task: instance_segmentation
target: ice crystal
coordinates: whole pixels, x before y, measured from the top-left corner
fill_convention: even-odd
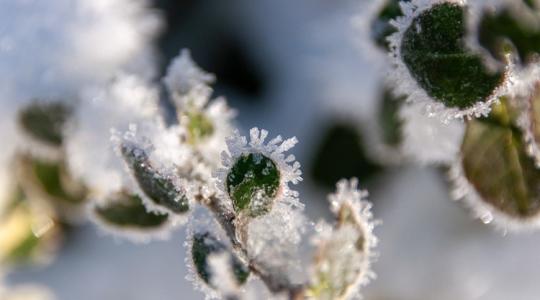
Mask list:
[[[172,62],[167,69],[167,73],[163,80],[169,92],[175,101],[181,101],[182,97],[187,95],[195,89],[201,86],[206,86],[215,81],[215,77],[213,74],[207,73],[198,66],[192,59],[189,50],[183,49],[177,57]],[[180,108],[183,103],[178,103]]]

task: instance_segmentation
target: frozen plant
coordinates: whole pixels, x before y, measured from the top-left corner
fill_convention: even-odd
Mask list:
[[[222,98],[211,100],[212,90],[208,84],[214,80],[213,76],[204,72],[193,63],[188,52],[184,50],[172,63],[164,80],[170,98],[176,107],[177,123],[167,126],[159,119],[134,123],[127,131],[114,130],[112,139],[118,156],[124,161],[126,173],[133,181],[125,186],[124,194],[131,198],[137,198],[147,211],[139,213],[170,220],[169,228],[188,221],[187,261],[192,271],[188,278],[210,298],[243,299],[262,296],[261,292],[252,288],[255,281],[262,281],[271,297],[322,299],[348,299],[359,295],[358,288],[373,277],[370,266],[374,256],[373,249],[377,241],[372,232],[374,225],[365,191],[358,191],[356,180],[339,182],[337,194],[330,196],[331,206],[337,221],[332,225],[322,223],[313,228],[302,213],[304,206],[291,186],[301,181],[300,165],[292,154],[286,154],[297,142],[296,138],[283,139],[280,135],[268,141],[269,132],[252,127],[249,137],[242,136],[231,124],[234,114]],[[131,222],[130,227],[144,227],[149,224],[139,224],[142,215],[130,215],[130,210],[122,211],[122,202],[109,201],[99,208],[99,215],[108,218],[109,225],[118,223],[120,229]],[[314,253],[311,262],[303,262],[300,246],[307,235],[312,235]]]
[[[539,58],[540,50],[540,5],[539,1],[493,0],[381,0],[374,3],[369,16],[364,16],[371,29],[370,36],[379,51],[388,55],[391,59],[388,65],[389,75],[385,83],[388,97],[396,102],[386,112],[386,120],[394,121],[388,132],[398,137],[393,144],[386,143],[387,147],[398,150],[404,157],[426,164],[438,164],[448,168],[453,187],[451,192],[454,198],[463,200],[484,223],[494,223],[504,230],[536,228],[540,225],[540,186],[538,117],[540,96]],[[388,128],[388,122],[382,128]]]
[[[63,102],[33,102],[16,110],[18,132],[35,145],[13,155],[19,175],[12,188],[21,188],[20,197],[34,196],[52,215],[41,224],[44,233],[52,235],[50,228],[58,219],[72,224],[89,218],[105,232],[139,242],[148,242],[154,239],[167,239],[172,231],[187,223],[188,239],[185,244],[190,275],[195,287],[205,293],[207,298],[238,299],[276,298],[295,299],[351,299],[359,296],[359,288],[374,277],[371,266],[377,241],[373,234],[374,223],[365,191],[358,190],[356,179],[340,181],[337,193],[328,197],[336,220],[332,225],[322,221],[315,226],[303,213],[304,205],[292,186],[302,181],[300,165],[289,152],[297,142],[296,138],[269,137],[269,131],[252,128],[248,137],[242,136],[233,123],[235,113],[222,98],[212,99],[214,76],[202,70],[192,61],[189,51],[184,50],[173,60],[164,79],[156,83],[134,73],[116,71],[115,76],[104,82],[91,82],[81,87],[77,97],[77,105],[67,105]],[[161,83],[166,97],[174,105],[176,118],[168,123],[162,115],[159,104]],[[264,289],[254,287],[263,284]]]

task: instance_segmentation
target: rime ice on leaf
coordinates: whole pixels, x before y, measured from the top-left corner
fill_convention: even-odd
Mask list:
[[[394,63],[396,69],[392,75],[396,83],[396,92],[405,94],[411,102],[423,102],[429,115],[437,115],[445,122],[451,119],[484,115],[489,111],[490,107],[508,87],[509,69],[492,72],[485,66],[481,56],[470,50],[465,46],[466,32],[466,13],[468,8],[459,0],[441,0],[428,3],[420,0],[414,0],[409,3],[401,3],[404,16],[391,21],[399,31],[389,37]]]
[[[215,174],[220,189],[224,197],[230,200],[230,204],[237,211],[253,217],[267,213],[276,201],[283,201],[299,206],[298,200],[294,198],[297,193],[290,190],[288,185],[289,181],[295,184],[301,180],[301,173],[299,164],[292,155],[285,157],[284,153],[296,144],[296,137],[284,141],[280,136],[265,144],[265,140],[268,134],[267,130],[260,130],[254,127],[250,132],[250,142],[244,137],[239,136],[237,131],[233,136],[227,139],[228,151],[222,153],[222,161],[224,168],[218,170]]]
[[[233,274],[237,284],[241,284],[245,283],[249,275],[249,271],[246,265],[239,260],[225,245],[217,239],[209,232],[195,232],[192,238],[191,253],[194,265],[198,275],[205,283],[212,284],[215,279],[219,280],[219,278],[213,278],[213,273],[209,265],[209,259],[211,255],[226,253],[230,253],[229,260],[229,264],[233,272]]]
[[[510,229],[517,228],[529,223],[538,224],[537,217],[540,212],[540,170],[536,168],[534,160],[527,153],[521,129],[515,125],[518,114],[508,103],[505,98],[502,102],[494,107],[489,117],[475,120],[468,123],[462,147],[462,160],[452,168],[451,176],[455,184],[454,197],[464,198],[482,220],[487,223],[493,220]]]
[[[418,82],[433,98],[449,107],[467,108],[472,106],[477,102],[486,100],[503,80],[503,74],[490,74],[483,64],[481,58],[469,52],[464,46],[463,40],[465,33],[465,8],[457,4],[443,3],[434,6],[415,18],[405,33],[401,45],[401,51],[402,57],[412,75]]]
[[[144,195],[140,195],[147,197],[155,206],[158,211],[169,211],[175,214],[181,214],[189,211],[189,202],[185,192],[185,188],[179,186],[179,178],[174,174],[165,174],[160,170],[153,167],[145,150],[134,144],[126,142],[120,145],[120,151],[123,157]]]
[[[371,264],[374,255],[372,251],[377,242],[372,232],[375,225],[370,210],[372,205],[363,199],[367,196],[367,192],[358,190],[356,178],[350,181],[343,180],[338,183],[338,192],[329,196],[332,212],[336,215],[337,221],[333,230],[327,226],[321,229],[316,241],[317,251],[311,273],[311,280],[308,292],[309,299],[348,299],[357,296],[359,287],[367,283],[374,275],[371,270]]]

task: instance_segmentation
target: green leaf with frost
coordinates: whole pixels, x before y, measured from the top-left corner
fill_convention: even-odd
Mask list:
[[[236,211],[239,212],[247,210],[250,216],[258,216],[267,213],[271,208],[280,186],[280,173],[276,165],[273,160],[260,153],[248,153],[239,157],[232,167],[227,177],[227,190]]]
[[[209,256],[213,254],[219,254],[225,252],[229,252],[231,258],[230,265],[237,283],[241,285],[245,283],[250,273],[250,272],[246,265],[239,260],[237,256],[222,243],[209,232],[201,232],[199,233],[195,233],[193,237],[191,252],[194,265],[198,276],[207,284],[211,284],[212,280],[211,279],[212,275],[208,260]]]
[[[124,228],[149,229],[158,228],[167,222],[168,216],[165,214],[157,214],[147,211],[140,197],[136,195],[132,195],[125,193],[119,193],[102,206],[96,206],[94,209],[95,215],[105,222],[119,228]]]
[[[527,153],[521,130],[515,124],[518,113],[509,105],[507,100],[503,99],[500,104],[494,106],[490,116],[468,122],[461,150],[462,154],[462,165],[464,174],[467,179],[474,187],[476,191],[487,204],[504,214],[514,218],[524,219],[537,215],[540,211],[540,170],[536,168],[533,160]]]
[[[58,102],[34,102],[19,112],[18,118],[20,126],[22,127],[27,134],[39,141],[54,146],[61,146],[63,139],[63,132],[65,125],[69,118],[72,112],[72,110],[65,104]]]
[[[503,73],[491,73],[484,65],[481,57],[467,48],[464,41],[466,31],[465,8],[457,4],[445,2],[438,4],[423,12],[413,20],[410,26],[405,32],[402,40],[401,49],[402,58],[411,74],[422,88],[434,99],[448,107],[454,107],[462,109],[468,108],[479,102],[485,102],[503,82],[505,78]]]
[[[132,171],[135,179],[142,192],[155,204],[166,208],[175,213],[183,213],[189,210],[189,201],[183,189],[179,188],[171,177],[163,174],[158,170],[153,167],[145,151],[137,146],[122,144],[121,149],[122,156]]]

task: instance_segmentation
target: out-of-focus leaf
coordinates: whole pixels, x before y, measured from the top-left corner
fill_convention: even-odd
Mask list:
[[[59,147],[62,143],[64,126],[72,112],[70,108],[64,104],[59,102],[35,102],[28,106],[19,113],[19,122],[22,128],[32,137],[44,143]]]
[[[511,217],[523,219],[537,215],[540,211],[540,170],[536,168],[533,159],[527,154],[521,129],[514,125],[518,114],[504,100],[494,107],[489,117],[475,120],[468,122],[462,148],[462,165],[465,176],[485,202],[504,214]]]
[[[513,48],[523,64],[527,64],[534,62],[540,52],[540,16],[537,11],[533,12],[518,11],[503,8],[493,11],[485,11],[482,16],[478,31],[478,37],[480,44],[484,47],[496,58],[502,63],[505,64],[505,53],[507,53],[509,44]],[[532,1],[526,1],[528,4],[533,5]],[[528,14],[521,17],[520,13]]]
[[[405,100],[404,97],[397,97],[393,95],[391,91],[386,87],[383,92],[381,104],[379,114],[380,125],[382,129],[383,138],[383,142],[387,145],[391,147],[396,147],[400,145],[402,140],[402,136],[401,127],[403,123],[399,116],[399,109]]]

